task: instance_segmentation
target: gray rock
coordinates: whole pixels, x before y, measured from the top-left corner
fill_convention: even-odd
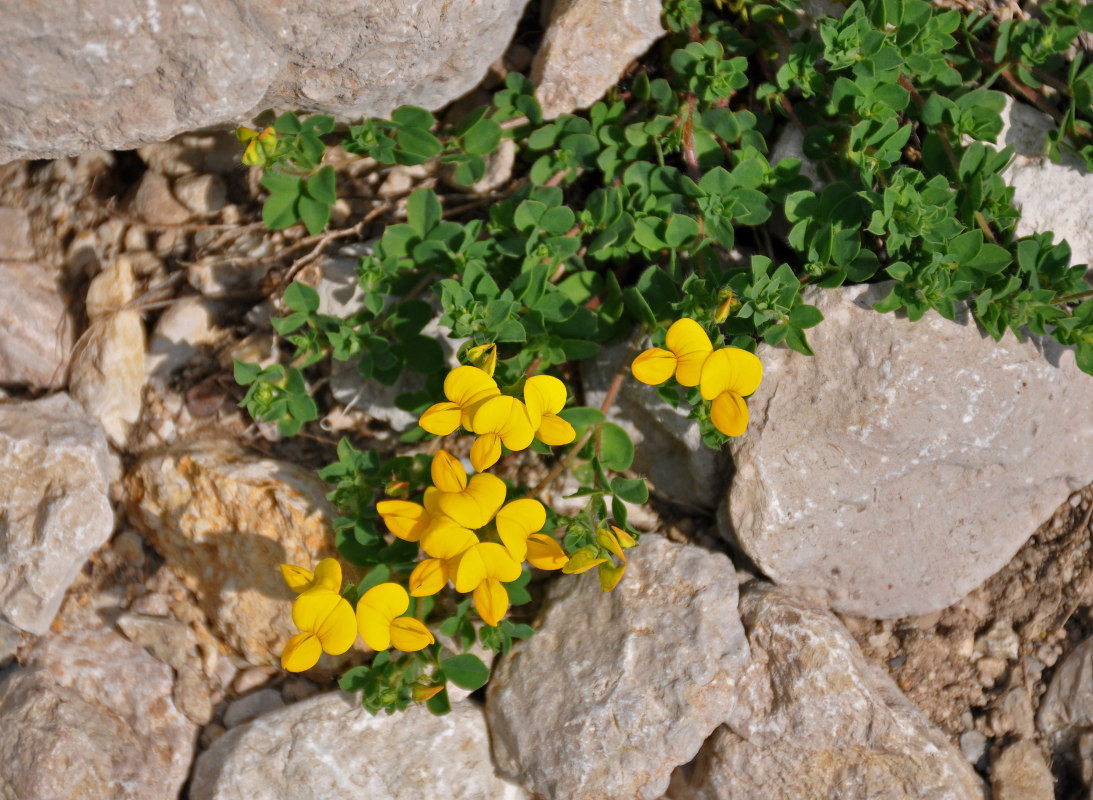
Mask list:
[[[1057,242],[1064,239],[1071,245],[1072,264],[1093,264],[1093,204],[1090,200],[1093,192],[1093,176],[1088,173],[1082,160],[1064,150],[1058,164],[1044,156],[1045,136],[1058,127],[1050,117],[1007,96],[1003,114],[1004,127],[998,138],[998,147],[1014,146],[1016,156],[1002,176],[1014,190],[1014,203],[1022,214],[1016,225],[1017,236],[1025,236],[1036,232],[1053,231]]]
[[[73,397],[80,402],[91,416],[98,420],[112,442],[119,447],[125,447],[132,427],[140,418],[145,380],[145,331],[139,310],[123,310],[96,321],[83,336],[73,356],[70,371],[70,389]]]
[[[0,262],[0,283],[5,287],[0,296],[0,316],[4,321],[4,332],[0,339],[0,385],[15,384],[27,385],[36,389],[56,389],[65,385],[68,365],[74,334],[74,324],[58,285],[58,276],[40,264],[23,262]]]
[[[1093,637],[1078,645],[1056,668],[1046,692],[1040,702],[1036,720],[1037,729],[1052,749],[1056,760],[1069,763],[1084,762],[1083,771],[1093,772],[1093,758],[1089,758],[1080,746],[1082,736],[1093,732]]]
[[[178,796],[189,770],[196,728],[173,707],[170,669],[118,635],[101,629],[50,639],[33,654],[29,667],[16,670],[0,685],[0,755],[4,768],[0,782],[0,795],[21,800],[122,800]]]
[[[884,672],[867,662],[851,635],[831,613],[818,610],[784,590],[754,581],[741,594],[741,612],[754,660],[742,685],[742,700],[726,723],[706,742],[686,777],[680,772],[673,782],[673,797],[682,800],[798,800],[806,798],[958,800],[986,800],[985,787],[961,753],[913,707]]]
[[[214,174],[185,175],[175,180],[173,187],[175,195],[184,206],[199,217],[206,217],[218,213],[227,203],[227,191],[224,181],[220,176]]]
[[[324,557],[336,555],[330,523],[336,514],[325,497],[327,487],[313,472],[289,463],[247,455],[227,443],[210,443],[203,446],[150,454],[137,464],[127,478],[126,511],[133,526],[146,533],[148,541],[180,576],[184,585],[194,593],[217,633],[237,652],[254,665],[278,665],[282,647],[297,630],[290,619],[292,594],[285,585],[277,565],[287,563],[310,567]]]
[[[35,257],[35,251],[30,239],[30,221],[25,209],[0,206],[0,261],[32,261]]]
[[[386,115],[406,103],[437,109],[473,88],[509,42],[526,0],[484,0],[474,3],[450,3],[443,0],[355,0],[349,3],[326,0],[309,4],[306,14],[275,0],[197,0],[181,4],[139,0],[69,0],[50,4],[20,4],[10,7],[0,39],[0,72],[7,78],[0,90],[0,105],[6,112],[0,125],[0,162],[22,158],[54,158],[89,150],[131,148],[184,132],[238,122],[271,106],[334,114],[345,120]]]
[[[133,209],[136,214],[149,224],[156,226],[170,226],[182,224],[191,217],[191,211],[176,198],[171,190],[170,183],[166,177],[149,169],[144,174],[133,198]]]
[[[169,141],[140,148],[137,153],[150,169],[172,178],[197,173],[231,174],[239,169],[240,145],[232,132],[210,132],[206,133],[186,133]]]
[[[202,347],[207,347],[218,341],[221,335],[215,323],[220,307],[220,303],[201,297],[188,296],[179,298],[166,309],[157,322],[150,342],[145,364],[149,380],[165,386],[173,374],[188,363],[200,352]]]
[[[119,630],[131,641],[145,648],[153,657],[177,671],[190,661],[190,655],[193,644],[186,625],[176,620],[133,613],[124,613],[114,622]]]
[[[582,108],[587,108],[600,99],[619,79],[631,61],[644,53],[665,32],[660,23],[662,9],[660,0],[556,0],[551,11],[550,21],[541,45],[533,61],[531,79],[536,85],[536,95],[547,119]]]
[[[626,574],[612,593],[602,593],[594,570],[578,578],[562,577],[550,592],[541,629],[499,661],[488,689],[486,710],[497,768],[539,797],[571,799],[612,797],[657,799],[667,787],[672,769],[692,759],[706,738],[730,713],[737,700],[736,683],[750,656],[738,617],[735,569],[725,556],[648,534],[632,553]]]
[[[622,388],[607,415],[609,420],[624,427],[635,444],[634,470],[650,479],[656,492],[677,503],[708,509],[716,506],[723,492],[719,454],[703,444],[697,423],[687,418],[686,408],[673,409],[657,395],[655,388],[637,382],[627,370]],[[598,408],[602,405],[611,381],[628,350],[624,345],[601,349],[596,356],[581,363],[586,405]]]
[[[120,468],[100,427],[67,395],[59,394],[38,401],[0,404],[0,620],[37,635],[45,634],[56,615],[65,593],[89,555],[109,540],[115,523],[109,500],[109,483]]]
[[[921,321],[871,311],[872,304],[887,294],[890,284],[810,292],[805,296],[823,312],[826,320],[809,332],[815,357],[759,345],[765,379],[750,401],[750,431],[730,444],[736,470],[728,500],[732,531],[724,530],[775,582],[823,589],[836,611],[874,617],[917,616],[947,607],[1001,568],[1067,495],[1093,481],[1093,379],[1076,369],[1073,352],[1033,336],[1020,344],[1011,334],[997,344],[966,320],[953,324],[930,311]]]
[[[442,797],[454,800],[520,800],[524,792],[496,777],[489,756],[488,734],[480,709],[468,703],[455,703],[450,714],[439,718],[417,705],[395,716],[368,714],[354,697],[342,693],[322,694],[263,716],[250,723],[231,730],[219,738],[197,761],[190,790],[192,800],[277,800],[288,797],[298,800],[319,800],[337,796],[389,800]]]
[[[230,729],[251,721],[265,714],[284,707],[284,702],[279,691],[269,688],[263,688],[246,695],[230,703],[225,711],[223,718],[223,724],[225,728]]]
[[[173,691],[172,697],[176,705],[188,719],[197,725],[206,725],[213,719],[214,711],[212,700],[206,680],[199,670],[188,665],[179,670]]]
[[[1054,780],[1051,771],[1036,744],[1029,740],[1019,740],[1004,750],[991,766],[990,777],[992,792],[992,800],[1055,800]]]

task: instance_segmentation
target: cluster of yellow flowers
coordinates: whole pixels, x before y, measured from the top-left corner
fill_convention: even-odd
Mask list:
[[[668,330],[665,343],[667,348],[649,348],[634,359],[631,369],[636,380],[649,385],[659,385],[674,376],[679,384],[686,387],[699,387],[702,398],[711,402],[710,418],[714,426],[727,436],[739,436],[746,430],[749,418],[748,408],[744,399],[758,389],[762,376],[762,364],[754,354],[740,348],[725,347],[714,350],[708,335],[696,321],[685,318],[673,323]]]
[[[394,583],[384,583],[371,588],[359,599],[355,611],[341,594],[342,572],[339,564],[333,557],[319,561],[313,573],[300,566],[281,564],[281,570],[288,587],[298,594],[292,608],[292,620],[300,631],[289,640],[282,652],[281,664],[287,671],[300,672],[315,665],[323,651],[333,655],[342,654],[350,648],[359,634],[368,646],[377,651],[386,650],[392,643],[397,648],[408,652],[420,650],[433,642],[434,638],[421,621],[404,615],[409,607],[409,596],[404,588]]]
[[[282,652],[282,667],[293,672],[313,667],[323,651],[335,656],[350,649],[358,633],[367,645],[378,652],[391,645],[407,653],[422,649],[436,640],[420,620],[405,616],[411,597],[431,597],[451,582],[457,592],[471,594],[476,611],[487,624],[495,627],[508,611],[509,597],[505,584],[520,578],[523,561],[536,568],[576,574],[597,566],[603,590],[614,588],[626,568],[623,550],[637,544],[627,532],[614,526],[596,532],[597,547],[585,547],[570,557],[555,538],[541,531],[547,520],[546,508],[536,499],[522,498],[506,502],[506,483],[485,470],[497,463],[505,447],[513,452],[527,448],[534,439],[551,446],[572,443],[577,433],[560,415],[568,397],[563,381],[543,374],[525,380],[522,400],[502,393],[488,370],[493,359],[485,358],[486,367],[458,366],[447,375],[443,387],[446,401],[431,406],[421,415],[420,427],[442,437],[462,428],[476,435],[469,458],[477,473],[469,476],[459,460],[445,450],[437,450],[431,465],[432,486],[426,489],[421,503],[392,498],[377,503],[377,510],[394,537],[419,544],[424,555],[407,579],[409,591],[396,583],[383,583],[368,590],[359,600],[355,612],[340,594],[341,570],[334,559],[323,559],[313,573],[299,566],[281,565],[288,586],[299,594],[291,614],[299,630]],[[606,550],[621,560],[620,566],[601,554]]]

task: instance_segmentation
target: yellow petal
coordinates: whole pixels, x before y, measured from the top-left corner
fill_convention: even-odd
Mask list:
[[[430,522],[432,516],[424,506],[409,501],[397,500],[385,500],[377,502],[376,507],[378,512],[393,535],[406,541],[414,542],[418,541]]]
[[[438,593],[444,586],[449,578],[445,560],[438,558],[429,558],[417,563],[408,580],[410,595],[416,597],[430,596]]]
[[[625,571],[626,564],[616,566],[609,563],[601,563],[598,568],[598,575],[602,591],[611,591],[616,587],[622,576]]]
[[[484,371],[476,367],[468,366],[459,366],[449,372],[445,379],[443,387],[444,394],[449,400],[463,408],[467,407],[477,396],[485,392],[498,393],[495,381]]]
[[[743,397],[750,395],[758,388],[762,377],[762,366],[760,361],[754,354],[738,348],[726,347],[713,352],[702,367],[700,387],[702,397],[708,401],[725,392],[731,392]]]
[[[322,651],[319,641],[312,633],[304,631],[296,634],[287,642],[282,652],[281,659],[282,668],[292,672],[301,672],[311,668],[318,662]]]
[[[626,560],[618,541],[613,534],[603,529],[598,529],[595,535],[595,540],[599,545],[619,558],[625,563]]]
[[[470,547],[478,543],[478,538],[473,532],[460,526],[452,520],[443,517],[434,521],[422,536],[421,547],[428,556],[447,560],[454,558]]]
[[[551,414],[542,416],[536,436],[542,443],[551,446],[556,446],[568,444],[576,438],[576,432],[570,423],[560,417]]]
[[[439,450],[434,456],[431,466],[431,475],[434,485],[443,492],[459,492],[467,487],[467,474],[459,460],[444,450]]]
[[[462,526],[474,530],[484,527],[492,519],[504,502],[507,490],[503,481],[495,476],[487,473],[477,473],[471,477],[466,489],[460,492],[441,492],[435,501],[441,512]]]
[[[509,599],[506,588],[497,579],[487,579],[479,584],[475,589],[473,595],[475,608],[481,618],[490,626],[496,626],[508,611]]]
[[[670,351],[659,348],[652,348],[644,351],[635,358],[631,366],[632,373],[637,380],[648,385],[659,385],[671,377],[677,366],[677,359]]]
[[[568,559],[567,563],[562,568],[563,573],[570,574],[575,574],[583,572],[591,568],[607,561],[607,559],[596,555],[597,551],[592,547],[584,547]]]
[[[312,587],[314,580],[314,576],[312,572],[303,567],[287,564],[281,564],[280,569],[284,579],[289,588],[295,593],[299,594]]]
[[[684,386],[697,386],[700,381],[702,365],[706,358],[713,348],[710,340],[704,329],[694,320],[685,318],[677,321],[669,328],[666,337],[666,347],[678,358],[675,372],[677,381]]]
[[[395,648],[404,652],[416,652],[433,643],[435,639],[422,622],[412,617],[400,617],[392,623],[390,632],[391,642]]]
[[[356,611],[358,632],[368,647],[378,652],[386,650],[390,644],[390,622],[381,618],[381,617],[358,604]]]
[[[466,352],[466,358],[472,365],[482,370],[492,377],[495,371],[497,355],[497,348],[495,342],[486,344],[469,347]]]
[[[347,651],[357,638],[357,628],[354,610],[347,600],[339,597],[339,601],[323,621],[316,632],[317,637],[323,650],[332,655],[338,655]]]
[[[495,578],[504,582],[510,582],[519,578],[522,572],[520,562],[514,559],[502,545],[492,542],[484,542],[475,547],[483,561],[488,578]]]
[[[451,402],[442,402],[430,406],[422,415],[419,420],[419,425],[429,433],[442,436],[451,434],[460,426],[462,413],[458,404]]]
[[[340,592],[342,583],[342,572],[340,564],[336,559],[327,557],[321,560],[316,566],[314,574],[314,580],[315,586],[322,587],[334,592]]]
[[[540,530],[546,522],[546,513],[542,504],[535,499],[525,498],[508,503],[496,515],[496,526],[500,539],[511,556],[519,562],[524,560],[527,550],[527,540],[529,535]]]
[[[453,564],[454,584],[457,592],[466,593],[473,591],[483,581],[487,578],[486,566],[479,551],[480,544],[469,548],[459,555]]]
[[[747,427],[749,419],[748,407],[744,399],[732,392],[724,392],[713,399],[711,406],[711,420],[716,428],[726,435],[734,437],[743,434]]]
[[[502,453],[501,440],[499,435],[495,433],[488,433],[478,437],[472,445],[470,453],[470,459],[475,470],[480,473],[492,466],[500,459]]]
[[[499,434],[505,427],[514,406],[518,401],[514,398],[504,395],[498,395],[487,400],[478,407],[472,419],[472,430],[478,434],[494,433]]]
[[[322,587],[315,587],[304,592],[297,597],[293,604],[291,613],[294,624],[302,631],[318,633],[329,615],[334,612],[339,602],[347,602],[338,593]]]
[[[564,383],[558,378],[547,375],[537,375],[528,379],[525,384],[523,393],[526,406],[532,419],[537,415],[556,414],[564,408],[567,398],[567,391]]]
[[[385,651],[390,644],[390,630],[392,621],[406,611],[409,606],[409,596],[400,585],[392,583],[383,583],[367,591],[358,602],[356,610],[357,627],[361,637],[370,648],[377,651]]]
[[[619,527],[612,525],[611,528],[623,549],[628,549],[636,546],[637,544],[636,540],[626,531]]]
[[[544,570],[554,570],[563,568],[568,560],[568,557],[559,543],[552,537],[546,534],[539,533],[528,536],[526,559],[533,567]]]
[[[508,419],[500,434],[503,444],[511,451],[516,452],[527,448],[533,441],[537,425],[533,427],[525,405],[520,400],[515,400]]]

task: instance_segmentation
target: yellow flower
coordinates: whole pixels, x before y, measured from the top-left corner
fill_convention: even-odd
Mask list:
[[[246,146],[242,158],[242,163],[247,166],[264,166],[268,165],[275,152],[278,140],[277,134],[273,127],[267,127],[260,133],[255,130],[240,126],[236,131],[237,139]]]
[[[498,462],[502,452],[502,444],[512,451],[523,450],[531,444],[535,434],[526,406],[518,399],[503,395],[487,398],[473,413],[471,430],[479,436],[471,447],[470,460],[476,471],[481,472]]]
[[[419,562],[413,571],[408,581],[411,595],[419,597],[433,595],[440,591],[453,574],[455,561],[463,552],[479,542],[478,537],[470,530],[445,517],[440,517],[433,522],[423,536],[421,543],[422,550],[430,557]]]
[[[537,438],[543,443],[552,446],[568,444],[575,439],[576,433],[572,425],[557,415],[565,406],[567,395],[565,384],[556,377],[545,375],[537,375],[528,379],[525,383],[523,394],[529,418]]]
[[[621,579],[626,568],[626,564],[614,565],[609,562],[599,563],[598,570],[598,576],[602,591],[606,592],[614,589]]]
[[[282,668],[292,672],[300,672],[315,666],[323,650],[332,655],[338,655],[347,651],[356,639],[357,631],[352,606],[336,592],[322,586],[317,586],[301,593],[294,603],[292,609],[292,620],[300,632],[292,636],[284,648],[281,657]]]
[[[403,500],[383,500],[376,503],[376,509],[392,534],[401,539],[411,542],[419,541],[422,534],[432,520],[433,516],[425,507],[420,504]]]
[[[470,364],[486,372],[489,376],[493,376],[495,371],[497,356],[497,346],[493,343],[469,347],[466,352],[466,356]]]
[[[509,598],[504,583],[511,582],[520,577],[522,570],[519,562],[512,558],[502,545],[490,542],[474,544],[461,553],[454,564],[454,582],[456,590],[461,593],[472,592],[475,607],[480,617],[489,625],[496,626],[508,610]]]
[[[562,569],[570,559],[556,539],[547,534],[537,533],[529,536],[527,540],[527,548],[526,559],[533,567],[544,570],[551,570]]]
[[[677,321],[668,329],[666,340],[667,349],[653,348],[643,351],[634,359],[631,369],[635,378],[645,384],[658,385],[674,375],[681,386],[691,387],[699,385],[704,362],[713,349],[709,338],[704,329],[694,320],[685,318]]]
[[[711,420],[716,428],[727,436],[739,436],[747,429],[749,417],[748,409],[744,397],[752,394],[759,386],[762,376],[762,364],[754,354],[738,348],[726,347],[713,352],[706,360],[701,370],[700,391],[703,399],[711,401]]]
[[[316,565],[314,573],[300,566],[281,563],[280,568],[284,579],[289,587],[294,593],[299,594],[316,587],[325,588],[336,593],[341,591],[342,573],[339,562],[332,558],[324,558]]]
[[[562,568],[562,572],[566,574],[578,574],[598,565],[608,561],[607,558],[599,556],[597,548],[590,545],[580,549],[569,558],[567,562]]]
[[[459,460],[441,449],[435,454],[431,467],[431,475],[434,485],[426,490],[424,498],[425,509],[434,515],[440,514],[448,517],[464,528],[477,529],[485,526],[492,519],[504,502],[507,491],[504,481],[491,474],[479,472],[468,478],[465,470]]]
[[[470,431],[472,413],[486,400],[500,394],[493,378],[481,369],[471,366],[459,366],[449,372],[444,381],[443,390],[448,401],[435,404],[422,413],[419,423],[423,429],[436,435],[449,435],[461,426]]]
[[[382,583],[368,590],[359,600],[356,609],[356,628],[367,645],[377,652],[385,650],[391,645],[405,652],[419,651],[436,640],[422,622],[412,617],[401,616],[409,609],[409,596],[405,589],[394,583]]]
[[[529,537],[541,530],[546,521],[546,513],[542,503],[535,499],[525,498],[510,502],[496,513],[496,526],[500,540],[511,557],[521,563],[527,555]]]

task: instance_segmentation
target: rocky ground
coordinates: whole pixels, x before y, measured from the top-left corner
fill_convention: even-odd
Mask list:
[[[538,634],[497,664],[490,686],[439,719],[416,707],[397,717],[369,717],[331,679],[359,650],[298,677],[278,669],[279,648],[293,631],[278,562],[311,563],[334,552],[326,487],[315,477],[341,436],[390,450],[407,419],[388,397],[335,370],[315,382],[324,418],[290,441],[240,413],[232,360],[275,362],[282,346],[269,324],[291,279],[317,285],[328,310],[350,303],[355,258],[419,185],[441,188],[449,215],[484,209],[512,185],[504,162],[478,191],[459,193],[428,168],[389,168],[334,152],[340,198],[328,233],[268,232],[260,222],[258,173],[241,168],[232,136],[210,132],[130,151],[0,165],[0,319],[0,762],[0,798],[309,798],[349,792],[366,797],[739,798],[1078,798],[1093,784],[1093,563],[1090,552],[1093,508],[1093,385],[1067,355],[1033,343],[985,342],[972,325],[875,315],[861,288],[827,293],[813,360],[773,349],[761,352],[768,376],[752,402],[753,427],[728,454],[703,450],[692,427],[630,385],[611,414],[639,440],[636,468],[650,476],[657,492],[634,519],[648,531],[619,590],[602,596],[593,577],[539,586]],[[1011,176],[1033,224],[1068,224],[1049,204],[1088,194],[1086,174],[1027,156]],[[605,351],[583,376],[583,402],[598,406],[615,352]],[[518,44],[488,79],[526,66],[531,52]],[[1082,260],[1089,201],[1066,234]]]

